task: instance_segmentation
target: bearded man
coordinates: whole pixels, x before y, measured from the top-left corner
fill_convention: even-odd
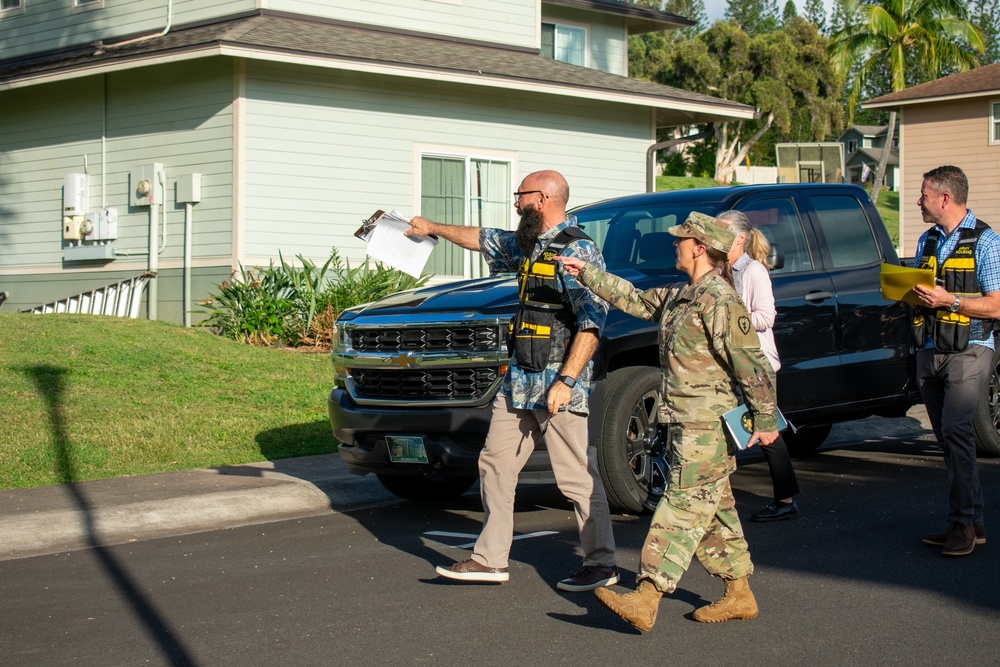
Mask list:
[[[509,579],[508,560],[513,538],[514,499],[518,476],[536,445],[543,437],[559,489],[573,505],[584,553],[582,568],[556,585],[564,591],[588,591],[618,583],[614,540],[606,496],[593,456],[589,454],[587,418],[593,358],[607,314],[607,304],[565,273],[552,258],[559,255],[576,257],[604,268],[604,261],[599,249],[566,212],[570,189],[565,178],[554,170],[529,173],[513,196],[521,220],[516,231],[439,224],[419,216],[412,218],[407,235],[434,235],[484,255],[492,273],[517,272],[520,302],[509,329],[510,364],[494,403],[489,431],[479,459],[480,487],[485,522],[469,559],[435,569],[442,577],[469,582],[504,582]]]

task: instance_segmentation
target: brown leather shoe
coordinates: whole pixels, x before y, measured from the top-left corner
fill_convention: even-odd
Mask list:
[[[949,528],[941,532],[927,535],[922,539],[922,543],[929,546],[943,547],[951,529],[950,525]],[[982,545],[986,543],[985,528],[981,525],[974,526],[975,532],[975,545]]]
[[[501,583],[509,580],[508,568],[492,568],[481,564],[471,558],[464,561],[458,562],[449,567],[438,566],[434,569],[438,574],[447,578],[464,581],[478,582]]]
[[[954,522],[944,543],[942,550],[942,554],[946,556],[964,556],[972,553],[976,543],[976,534],[973,526]]]
[[[557,583],[557,588],[564,591],[575,592],[588,591],[617,584],[619,580],[617,566],[603,566],[586,565],[573,575]]]

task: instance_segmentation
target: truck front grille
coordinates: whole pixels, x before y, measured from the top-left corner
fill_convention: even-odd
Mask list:
[[[353,369],[351,375],[356,396],[360,399],[397,400],[421,401],[426,400],[471,400],[484,398],[500,375],[497,368],[483,367],[478,368],[406,370]]]
[[[422,352],[445,351],[487,352],[499,350],[497,323],[486,325],[443,327],[366,329],[362,328],[353,329],[350,333],[353,350],[357,352],[381,352],[414,351]]]

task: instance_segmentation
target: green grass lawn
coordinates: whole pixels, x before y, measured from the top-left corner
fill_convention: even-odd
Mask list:
[[[0,402],[4,434],[0,438],[0,489],[23,487],[277,459],[337,451],[326,413],[327,397],[333,381],[329,355],[252,347],[221,338],[203,329],[188,329],[159,322],[95,316],[0,314]]]

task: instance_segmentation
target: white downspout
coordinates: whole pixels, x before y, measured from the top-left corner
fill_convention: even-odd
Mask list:
[[[160,167],[154,176],[153,189],[150,198],[149,258],[148,263],[148,270],[150,274],[148,293],[148,319],[152,321],[157,319],[158,297],[158,256],[165,246],[166,242],[166,183],[164,170]],[[157,246],[159,233],[158,226],[160,214],[163,216],[163,247]]]
[[[167,21],[163,30],[158,33],[150,34],[111,44],[105,44],[102,39],[93,43],[99,53],[107,50],[120,48],[127,45],[146,40],[165,36],[172,27],[172,0],[168,0],[167,5]]]
[[[157,318],[157,309],[158,297],[157,282],[158,260],[158,250],[157,246],[158,238],[158,231],[157,227],[160,204],[155,201],[150,205],[149,242],[149,247],[148,270],[150,274],[148,289],[148,319],[154,322]]]
[[[191,293],[191,266],[192,244],[193,204],[190,202],[185,202],[184,246],[183,271],[183,319],[185,327],[191,327],[191,315],[190,311]]]

